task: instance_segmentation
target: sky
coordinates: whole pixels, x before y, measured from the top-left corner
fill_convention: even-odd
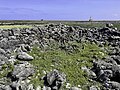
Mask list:
[[[93,20],[120,20],[120,0],[0,0],[0,20],[42,20],[40,19],[49,20],[88,20],[91,16]]]

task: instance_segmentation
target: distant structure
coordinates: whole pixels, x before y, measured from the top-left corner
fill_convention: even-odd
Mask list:
[[[43,21],[43,19],[40,20]]]
[[[91,16],[89,19],[89,22],[92,22],[93,20]]]

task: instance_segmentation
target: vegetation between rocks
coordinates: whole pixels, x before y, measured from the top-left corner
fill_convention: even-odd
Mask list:
[[[105,51],[101,50],[101,48],[97,45],[94,43],[85,42],[79,43],[75,42],[77,43],[71,43],[72,45],[76,45],[77,47],[75,51],[77,52],[68,53],[67,51],[59,49],[54,47],[54,49],[52,50],[47,49],[47,50],[40,49],[39,47],[35,46],[30,53],[35,59],[35,60],[29,62],[35,66],[37,71],[36,72],[32,78],[31,84],[32,82],[35,86],[42,85],[43,83],[43,81],[39,79],[42,78],[45,74],[54,69],[56,69],[60,71],[65,73],[66,74],[67,82],[65,83],[69,83],[73,86],[82,85],[82,86],[88,84],[88,85],[91,84],[89,81],[87,74],[80,68],[85,66],[89,68],[92,67],[92,62],[94,57],[102,58],[106,56],[108,54]]]

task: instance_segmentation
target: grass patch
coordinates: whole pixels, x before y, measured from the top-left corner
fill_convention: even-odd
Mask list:
[[[91,67],[92,65],[92,61],[94,56],[99,57],[97,58],[102,58],[106,56],[107,54],[102,50],[96,44],[92,44],[88,42],[89,43],[82,43],[80,46],[80,43],[75,43],[75,45],[78,45],[78,52],[68,53],[64,50],[59,49],[49,50],[44,51],[37,47],[34,47],[32,51],[30,53],[35,59],[32,61],[29,62],[34,65],[36,68],[36,72],[32,79],[31,84],[32,82],[35,86],[39,85],[43,85],[43,81],[42,81],[39,79],[45,75],[44,71],[45,72],[48,73],[50,71],[54,69],[58,69],[60,71],[65,73],[67,77],[67,82],[74,86],[81,85],[86,85],[87,83],[90,84],[88,80],[88,78],[85,72],[82,71],[81,68],[83,66]]]
[[[67,25],[74,26],[79,26],[83,28],[92,28],[96,27],[101,28],[105,26],[105,23],[99,23],[91,22],[87,22],[85,23],[66,23]]]
[[[9,73],[13,71],[14,67],[13,65],[9,63],[10,64],[3,64],[1,69],[0,72],[0,78],[6,77],[8,74]]]
[[[6,29],[19,28],[32,28],[32,26],[28,25],[2,25],[1,27],[0,25],[0,29]]]

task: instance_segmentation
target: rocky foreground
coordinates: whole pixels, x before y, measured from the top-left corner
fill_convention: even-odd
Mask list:
[[[93,43],[97,45],[107,53],[106,57],[102,58],[102,60],[95,56],[92,57],[94,58],[92,61],[93,66],[91,67],[81,67],[80,69],[87,73],[87,74],[92,82],[97,82],[101,84],[101,87],[100,87],[96,85],[86,86],[88,90],[120,90],[120,31],[115,28],[114,28],[112,24],[108,24],[103,28],[94,28],[90,29],[78,27],[74,27],[66,25],[60,24],[45,24],[47,25],[35,26],[34,28],[28,29],[30,28],[18,29],[11,29],[3,30],[5,29],[0,30],[0,90],[85,90],[80,86],[74,86],[69,84],[71,83],[66,83],[67,81],[67,76],[65,73],[53,68],[51,71],[47,72],[43,71],[45,75],[39,79],[44,81],[42,86],[39,85],[36,87],[31,83],[32,77],[37,71],[35,66],[30,63],[30,61],[34,61],[35,57],[34,57],[29,54],[34,46],[38,46],[40,48],[45,51],[50,47],[54,48],[56,46],[50,46],[54,43],[57,43],[57,47],[62,50],[64,50],[69,53],[71,53],[75,51],[77,47],[76,45],[72,45],[70,46],[66,43],[73,42],[81,43],[84,42],[88,42]],[[60,88],[65,85],[65,88]],[[108,48],[103,48],[106,47]]]

